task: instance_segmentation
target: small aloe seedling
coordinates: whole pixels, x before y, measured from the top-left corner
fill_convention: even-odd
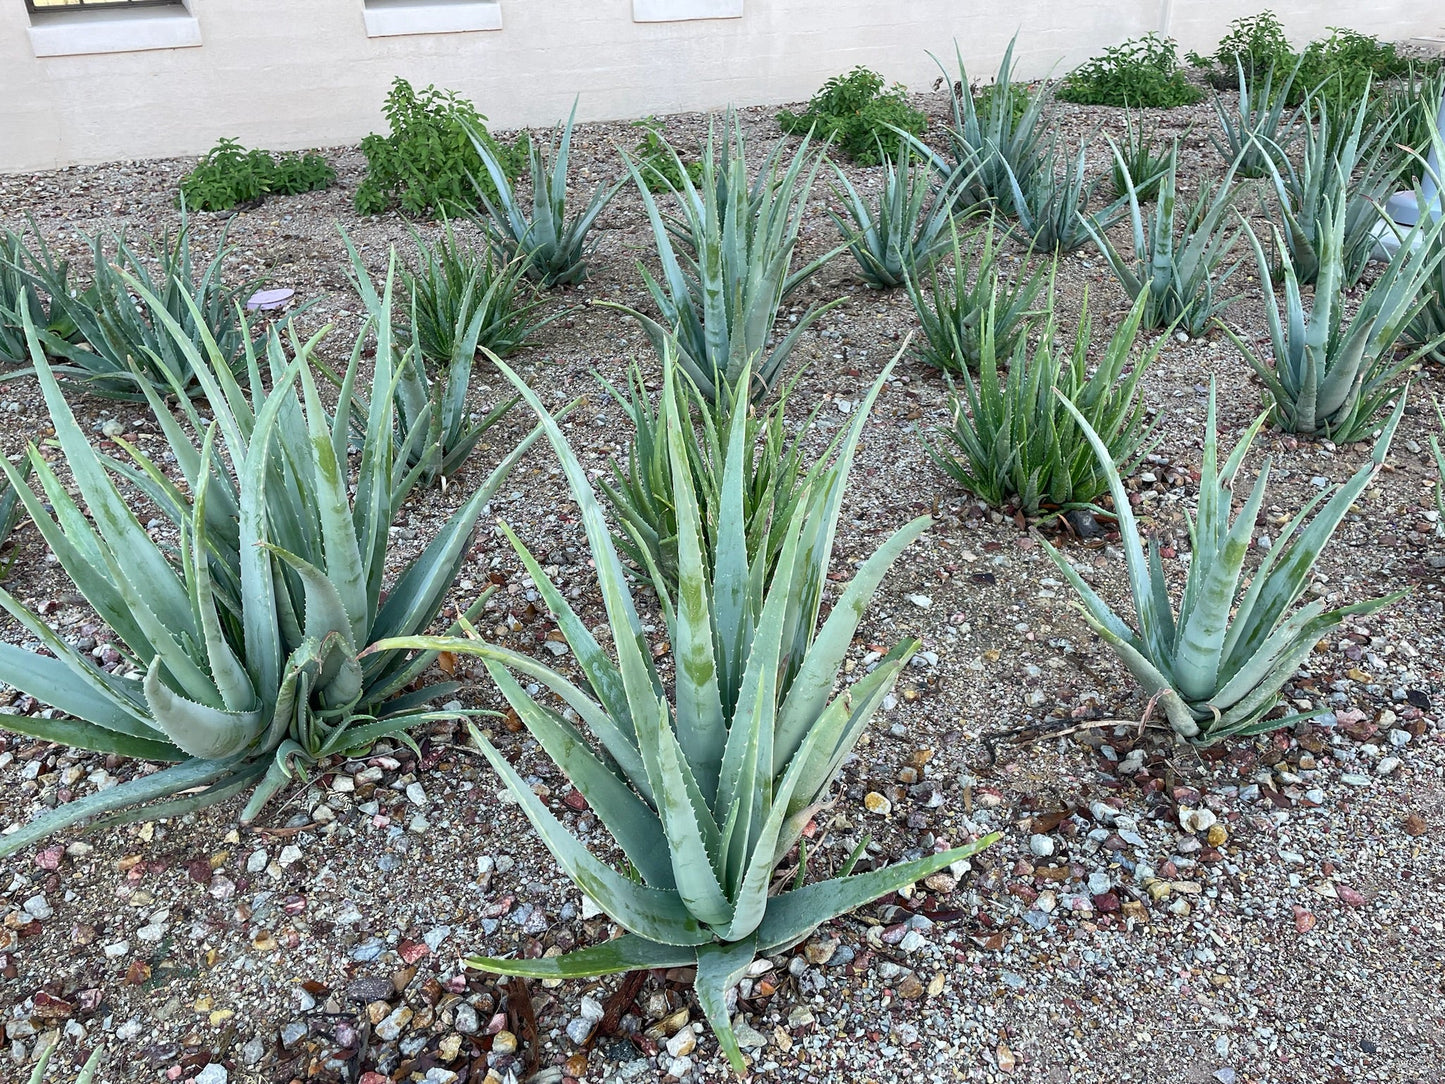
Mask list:
[[[842,764],[917,647],[915,639],[898,644],[872,670],[834,696],[834,688],[860,618],[887,569],[932,522],[925,515],[903,526],[858,568],[819,628],[820,602],[849,463],[866,417],[893,365],[875,383],[834,465],[810,478],[789,519],[784,544],[769,584],[745,546],[743,508],[745,411],[733,411],[717,531],[706,556],[701,514],[675,395],[676,364],[664,356],[662,431],[670,442],[678,527],[678,590],[658,594],[676,667],[666,685],[655,667],[646,629],[585,469],[537,395],[501,364],[540,419],[581,509],[617,656],[613,661],[525,546],[512,534],[512,542],[571,648],[586,680],[576,684],[535,658],[475,639],[418,637],[377,646],[479,655],[509,704],[611,832],[631,869],[624,873],[604,863],[560,823],[503,754],[474,729],[473,737],[563,869],[627,934],[601,944],[542,959],[473,957],[468,965],[497,973],[563,979],[662,967],[696,967],[695,994],[735,1070],[747,1068],[731,1025],[726,994],[759,955],[796,943],[828,920],[978,852],[996,836],[881,869],[852,875],[852,858],[837,877],[772,893],[776,868],[800,840]],[[534,682],[565,701],[577,723],[527,693],[521,681]]]
[[[1150,540],[1147,556],[1128,497],[1105,444],[1071,403],[1064,405],[1076,417],[1108,476],[1126,559],[1135,620],[1133,628],[1110,608],[1063,555],[1045,542],[1049,554],[1078,593],[1084,618],[1163,708],[1176,733],[1201,746],[1238,734],[1257,734],[1309,717],[1267,718],[1280,702],[1280,690],[1323,636],[1351,615],[1369,615],[1402,597],[1405,591],[1327,611],[1319,599],[1289,613],[1311,582],[1314,565],[1337,526],[1379,469],[1404,409],[1403,392],[1369,460],[1347,483],[1315,497],[1284,527],[1249,578],[1241,578],[1270,475],[1267,461],[1237,517],[1231,518],[1233,487],[1248,449],[1268,415],[1258,417],[1219,468],[1214,389],[1210,387],[1197,517],[1189,523],[1192,555],[1178,612],[1174,611],[1157,541]]]

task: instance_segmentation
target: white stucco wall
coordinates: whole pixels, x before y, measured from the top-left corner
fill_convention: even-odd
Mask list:
[[[1210,49],[1230,19],[1259,10],[1265,0],[1022,0],[1007,4],[960,0],[743,0],[742,18],[670,22],[636,22],[632,0],[500,0],[502,30],[368,38],[362,0],[186,0],[202,43],[199,47],[38,57],[22,0],[0,0],[0,171],[23,171],[67,164],[200,153],[223,134],[275,150],[352,143],[384,125],[379,109],[393,75],[452,88],[470,97],[498,128],[550,124],[566,114],[577,94],[581,119],[610,119],[741,104],[768,104],[806,99],[824,79],[862,63],[922,90],[938,77],[929,49],[950,63],[955,38],[974,76],[989,75],[1016,29],[1023,75],[1062,73],[1106,46],[1153,29],[1166,29],[1186,48]],[[1333,0],[1270,2],[1294,38],[1303,41],[1340,22],[1391,40],[1439,33],[1442,17],[1432,4],[1404,0],[1345,5]],[[670,1],[683,10],[708,10],[702,0],[651,0],[640,13],[652,17]],[[432,0],[433,8],[461,0]]]

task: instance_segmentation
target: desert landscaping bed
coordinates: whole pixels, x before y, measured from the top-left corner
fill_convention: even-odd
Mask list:
[[[793,953],[756,964],[738,995],[755,1081],[1159,1081],[1288,1084],[1436,1081],[1445,1069],[1445,734],[1436,705],[1445,694],[1444,548],[1437,531],[1431,449],[1440,370],[1420,370],[1387,463],[1320,559],[1315,590],[1337,604],[1410,589],[1404,600],[1325,639],[1285,694],[1313,722],[1200,751],[1140,722],[1147,698],[1081,619],[1039,536],[1069,547],[1107,599],[1128,604],[1118,536],[1085,543],[980,505],[928,458],[922,440],[947,419],[943,376],[906,352],[866,426],[841,519],[834,566],[847,569],[914,514],[932,512],[936,524],[897,564],[865,617],[848,662],[863,667],[907,634],[923,644],[818,816],[813,863],[835,868],[866,832],[880,864],[1002,831],[1002,839],[969,863],[826,925]],[[611,924],[588,909],[459,727],[445,722],[417,735],[423,756],[392,742],[359,759],[334,758],[241,829],[236,801],[177,819],[59,837],[0,866],[0,1078],[21,1079],[44,1033],[59,1028],[64,1069],[103,1045],[102,1081],[402,1081],[727,1079],[730,1073],[680,974],[652,972],[617,998],[622,978],[517,987],[459,966],[461,956],[598,942]],[[549,294],[549,306],[569,308],[511,361],[553,408],[581,396],[566,433],[589,470],[626,451],[626,419],[594,377],[622,385],[630,359],[651,357],[638,324],[593,300],[648,306],[635,263],[656,258],[641,200],[629,185],[599,220],[592,277]],[[364,159],[344,148],[330,153],[339,185],[228,214],[191,215],[198,255],[232,244],[228,275],[295,289],[304,331],[335,323],[334,342],[350,344],[363,312],[344,275],[343,224],[375,274],[436,225],[352,210]],[[496,583],[481,631],[519,649],[537,650],[553,627],[495,521],[506,520],[590,620],[605,620],[574,505],[550,451],[537,447],[501,488],[464,569],[457,599]],[[1158,444],[1131,479],[1143,523],[1186,548],[1185,512],[1195,498],[1208,382],[1217,380],[1225,445],[1259,413],[1262,387],[1226,335],[1172,336],[1143,380],[1143,401],[1162,418]],[[846,295],[801,338],[791,416],[820,411],[811,437],[821,450],[918,325],[906,292],[866,290],[845,253],[786,301],[792,312]],[[0,178],[0,228],[34,224],[59,256],[88,257],[76,231],[175,229],[177,182],[191,161],[130,162]],[[40,807],[137,773],[137,764],[8,735],[0,738],[0,827],[30,820]],[[1277,524],[1323,487],[1346,480],[1369,458],[1368,443],[1336,447],[1265,430],[1245,466],[1275,465],[1263,525]],[[519,407],[492,431],[448,489],[417,491],[393,532],[408,558],[531,425]],[[1054,298],[1062,335],[1071,336],[1086,296],[1098,343],[1125,317],[1129,300],[1091,245],[1059,260]],[[64,630],[94,622],[31,525],[18,528],[8,591]],[[1207,104],[1157,111],[1160,134],[1182,136],[1181,188],[1188,198],[1223,172]],[[485,716],[497,745],[577,831],[590,815],[526,734]],[[0,384],[0,451],[13,457],[50,425],[33,376]],[[572,153],[583,186],[617,175],[636,131],[621,124],[580,126]],[[86,427],[161,447],[143,406],[76,397]],[[1268,349],[1262,304],[1246,268],[1224,318],[1243,338]],[[1122,132],[1121,110],[1052,103],[1059,133]],[[803,230],[803,259],[835,244],[827,184],[819,184]],[[505,708],[482,671],[459,661],[465,708]],[[1015,746],[990,735],[1103,719],[1120,722]],[[668,117],[668,138],[683,148],[703,142],[708,117]],[[770,110],[744,110],[745,133],[757,147],[781,137]],[[479,410],[497,404],[506,384],[482,366],[471,391]],[[913,97],[939,135],[948,103],[937,93]],[[882,170],[844,165],[863,191],[876,189]],[[1107,170],[1107,146],[1095,140],[1093,168]]]

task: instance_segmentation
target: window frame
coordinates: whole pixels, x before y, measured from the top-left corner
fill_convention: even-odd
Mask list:
[[[80,10],[121,9],[155,6],[184,6],[183,0],[72,0],[66,3],[38,6],[31,0],[25,0],[27,12],[33,15],[45,15],[57,12]]]

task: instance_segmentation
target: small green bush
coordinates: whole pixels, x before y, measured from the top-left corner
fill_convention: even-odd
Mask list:
[[[238,205],[258,202],[269,194],[290,195],[327,188],[336,181],[335,171],[321,155],[290,152],[277,157],[262,148],[247,150],[235,138],[223,137],[180,182],[180,196],[188,208],[207,211],[222,211]]]
[[[1247,79],[1252,81],[1278,69],[1289,70],[1294,65],[1295,57],[1278,18],[1273,12],[1266,10],[1256,15],[1234,20],[1213,57],[1221,70],[1222,84],[1216,83],[1222,89],[1232,89],[1236,81],[1234,77],[1238,67],[1243,67]],[[1206,67],[1210,58],[1190,57]]]
[[[783,109],[776,116],[784,132],[801,136],[814,129],[818,138],[829,140],[860,165],[877,165],[886,157],[895,158],[901,139],[894,127],[919,136],[927,127],[927,116],[908,104],[906,89],[901,83],[888,87],[881,75],[861,66],[846,75],[830,78],[810,101],[802,115]]]
[[[676,158],[665,139],[663,122],[653,115],[635,122],[631,126],[641,130],[642,135],[630,154],[649,192],[682,191],[684,171],[695,187],[701,182],[702,164],[700,160]]]
[[[390,135],[370,134],[360,144],[368,164],[367,173],[355,194],[355,207],[359,214],[378,214],[398,205],[404,213],[419,217],[467,212],[479,205],[472,177],[490,199],[496,192],[467,131],[469,126],[480,135],[514,179],[527,164],[529,141],[525,132],[510,146],[499,144],[486,129],[485,119],[468,99],[430,85],[418,94],[407,81],[398,77],[393,83],[383,110],[390,127]]]
[[[1079,104],[1163,108],[1192,104],[1201,98],[1201,92],[1189,83],[1179,64],[1176,44],[1172,39],[1152,33],[1106,49],[1103,55],[1095,58],[1071,72],[1061,83],[1056,92],[1057,99]]]

